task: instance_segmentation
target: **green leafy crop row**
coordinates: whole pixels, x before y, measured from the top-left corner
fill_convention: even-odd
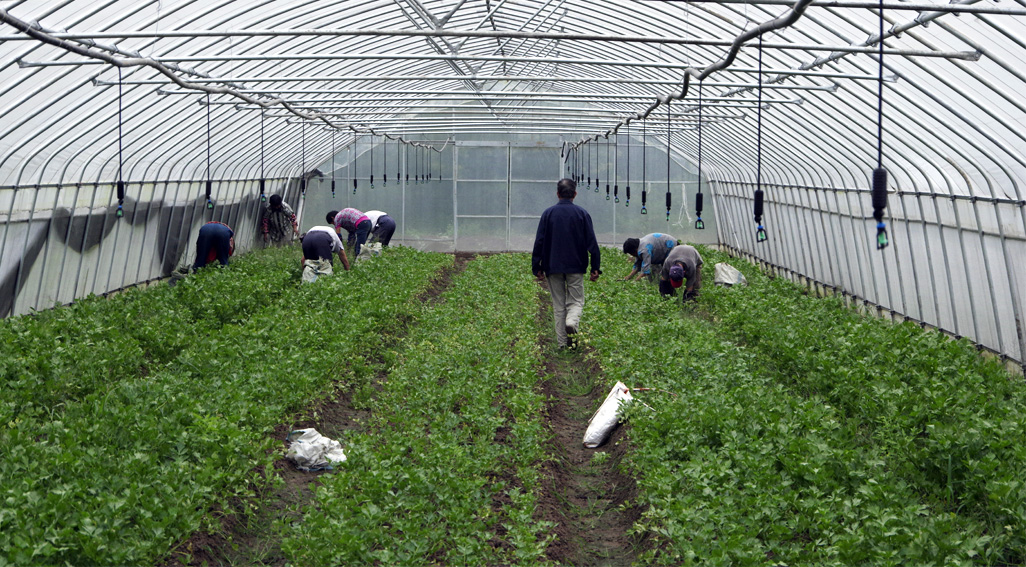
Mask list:
[[[622,380],[629,386],[658,388],[634,393],[641,403],[629,407],[631,453],[627,464],[638,479],[643,516],[634,528],[647,541],[641,562],[668,565],[998,565],[1021,562],[1023,525],[1011,511],[1021,507],[1014,476],[1023,477],[1021,461],[1009,435],[1026,423],[1023,388],[966,346],[917,329],[860,317],[836,301],[811,298],[789,283],[770,280],[742,262],[733,260],[752,285],[730,289],[706,286],[696,304],[662,300],[652,286],[603,280],[589,292],[585,319],[591,322],[590,341],[609,381]],[[705,249],[705,280],[710,283],[714,264],[728,258]],[[966,491],[969,486],[986,487],[986,496]]]
[[[541,418],[544,399],[536,392],[540,354],[537,338],[537,285],[528,277],[495,277],[524,272],[530,260],[524,255],[497,255],[474,259],[453,281],[451,286],[394,350],[388,374],[372,401],[372,417],[364,430],[343,440],[349,460],[333,475],[323,477],[313,505],[295,525],[286,527],[285,551],[296,565],[473,565],[544,564],[547,524],[533,519],[546,434]]]
[[[414,299],[439,269],[453,260],[448,256],[394,248],[379,259],[309,285],[298,285],[298,251],[279,248],[236,259],[228,269],[206,269],[173,287],[162,285],[102,300],[92,299],[50,312],[3,321],[0,333],[18,347],[4,365],[0,443],[5,452],[0,462],[0,564],[147,564],[166,554],[172,544],[200,527],[205,512],[258,482],[257,468],[273,459],[268,431],[339,381],[368,380],[368,358],[381,350],[385,336],[422,308]]]

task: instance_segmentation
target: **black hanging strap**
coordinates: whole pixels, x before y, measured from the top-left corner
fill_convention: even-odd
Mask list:
[[[265,203],[267,199],[265,189],[266,182],[264,166],[264,133],[265,109],[261,107],[260,139],[260,178],[259,183],[260,201]]]
[[[122,84],[122,68],[118,67],[119,82],[118,99],[118,177],[116,187],[118,200],[118,204],[115,215],[118,219],[124,216],[123,206],[125,194],[125,184],[123,180],[123,135],[122,128],[123,118],[122,101],[123,97]]]
[[[879,42],[878,111],[878,127],[877,152],[878,162],[873,174],[872,201],[874,218],[877,222],[877,249],[882,249],[888,246],[889,242],[886,229],[886,224],[883,220],[884,210],[887,206],[887,172],[882,165],[882,131],[883,109],[884,29],[884,11],[883,0],[879,2]]]
[[[642,140],[643,152],[642,169],[643,173],[642,188],[642,201],[641,214],[647,214],[646,202],[647,200],[647,121],[643,121],[643,133]]]
[[[300,178],[301,198],[305,199],[307,181],[305,159],[306,150],[305,143],[305,138],[306,122],[304,121],[301,127],[301,163]]]
[[[207,201],[206,205],[208,209],[213,209],[214,207],[212,200],[212,181],[210,175],[210,156],[211,152],[210,148],[211,144],[211,116],[210,93],[207,93],[207,165],[207,171],[205,187],[205,194]]]
[[[698,190],[695,201],[696,207],[696,216],[695,229],[705,229],[704,222],[701,217],[703,206],[703,194],[701,189],[702,175],[702,125],[703,96],[702,92],[703,80],[699,81],[699,102],[698,107],[699,111],[698,118],[698,156],[697,160],[698,178]]]
[[[627,136],[627,161],[626,184],[625,189],[626,193],[626,201],[625,206],[629,207],[630,196],[631,192],[630,187],[630,154],[631,142],[630,137],[629,122],[626,126],[627,130],[626,134]]]
[[[668,222],[670,218],[671,202],[672,202],[670,184],[671,160],[671,98],[667,98],[667,105],[667,172],[666,209],[666,221]]]
[[[761,222],[763,211],[764,192],[761,187],[761,127],[762,93],[762,37],[760,34],[759,42],[758,100],[757,115],[757,189],[754,196],[754,219],[757,225],[756,242],[764,242],[768,238],[764,227]]]

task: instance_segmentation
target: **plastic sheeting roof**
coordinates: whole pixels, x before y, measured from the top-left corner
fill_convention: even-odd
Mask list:
[[[697,153],[698,79],[702,80],[703,169],[711,177],[748,182],[755,180],[760,39],[762,43],[762,182],[841,188],[866,187],[876,160],[879,3],[834,0],[693,2],[540,0],[220,1],[31,1],[0,2],[0,187],[117,180],[119,165],[125,180],[252,178],[291,175],[328,157],[333,136],[340,147],[362,132],[399,137],[408,131],[434,132],[439,140],[470,133],[500,140],[519,132],[557,134],[572,143],[611,132],[650,111],[649,132],[665,137],[669,96],[673,149],[694,162]],[[884,4],[883,164],[890,171],[890,189],[1021,202],[1026,184],[1026,77],[1020,65],[1026,50],[1026,9],[1023,2],[888,3]]]

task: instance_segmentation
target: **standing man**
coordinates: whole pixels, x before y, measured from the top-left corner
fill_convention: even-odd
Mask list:
[[[632,270],[624,280],[629,280],[637,274],[635,279],[639,280],[644,276],[648,276],[649,280],[653,280],[652,270],[660,270],[667,255],[677,243],[677,238],[663,233],[650,233],[639,239],[635,238],[627,238],[623,245],[623,251],[636,259]]]
[[[303,273],[302,278],[304,282],[313,282],[321,275],[333,275],[332,258],[332,252],[336,253],[343,264],[344,268],[348,271],[350,267],[345,250],[339,237],[332,226],[315,226],[300,237],[302,252]]]
[[[280,245],[286,242],[290,237],[299,235],[295,212],[277,193],[269,197],[269,205],[264,209],[262,217],[262,227],[264,244],[272,242],[276,245]]]
[[[667,296],[675,295],[676,288],[681,287],[686,280],[682,301],[686,301],[697,298],[701,285],[701,268],[704,262],[698,251],[693,246],[681,244],[673,248],[667,256],[660,274],[660,293]]]
[[[571,179],[563,178],[557,184],[558,203],[546,209],[541,215],[532,254],[532,271],[538,279],[547,278],[552,301],[557,343],[562,348],[576,346],[576,334],[580,328],[580,319],[584,304],[584,290],[583,277],[587,270],[590,256],[590,281],[596,281],[601,273],[600,266],[600,250],[594,233],[592,219],[587,211],[572,202],[576,196],[576,183]]]
[[[227,266],[229,262],[228,258],[234,253],[234,232],[228,225],[215,221],[210,221],[200,228],[197,240],[197,254],[193,268],[194,270],[205,267],[208,263],[212,263],[216,258],[222,266]]]
[[[354,260],[358,258],[361,246],[365,243],[372,227],[372,223],[368,216],[360,210],[353,208],[346,208],[339,211],[330,211],[326,216],[326,221],[333,224],[337,234],[341,236],[341,230],[344,229],[348,232],[347,243],[351,245],[355,242],[354,255]]]
[[[382,248],[387,247],[396,229],[396,222],[387,213],[376,210],[365,211],[366,216],[372,221],[371,237],[369,239],[370,242],[381,242]]]

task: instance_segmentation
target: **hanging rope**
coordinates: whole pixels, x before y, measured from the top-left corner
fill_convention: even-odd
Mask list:
[[[396,158],[396,165],[397,169],[396,178],[396,182],[400,184],[401,176],[401,149],[402,143],[398,140],[396,140],[397,153]]]
[[[615,148],[614,152],[617,162],[615,169],[616,178],[614,181],[614,203],[619,203],[618,190],[619,169],[618,164],[618,154],[619,156],[618,148],[619,134],[615,132],[614,137]]]
[[[762,99],[762,34],[759,38],[758,67],[758,96],[757,119],[757,187],[754,197],[754,219],[757,225],[756,242],[763,242],[767,240],[767,235],[764,227],[761,222],[763,211],[763,205],[764,195],[761,185],[761,131]]]
[[[627,147],[627,160],[626,183],[625,189],[626,199],[625,207],[629,207],[630,196],[631,192],[630,187],[630,150],[631,146],[629,122],[626,127]]]
[[[305,162],[306,147],[305,146],[305,137],[306,123],[304,120],[301,127],[301,165],[300,178],[301,198],[305,199],[306,188],[307,180]]]
[[[698,175],[698,191],[696,195],[696,215],[697,219],[695,225],[696,230],[705,228],[701,215],[703,208],[703,195],[701,186],[702,180],[702,130],[703,124],[702,120],[703,102],[703,95],[702,93],[703,81],[699,80],[699,93],[698,102],[699,106],[698,123],[698,157],[697,161]]]
[[[358,184],[358,172],[356,169],[356,163],[358,159],[358,136],[354,136],[353,145],[352,143],[353,154],[351,162],[351,169],[353,173],[352,177],[353,185],[353,192],[354,196],[357,192]]]
[[[337,168],[336,163],[336,131],[333,129],[331,133],[332,149],[332,160],[331,183],[331,190],[332,198],[334,199],[336,195],[336,172]]]
[[[600,157],[597,145],[595,151],[595,175],[596,173],[594,189],[596,193],[600,191],[599,164]],[[599,142],[596,140],[596,144]]]
[[[212,183],[210,174],[211,134],[211,116],[210,93],[207,93],[207,150],[205,194],[207,201],[207,208],[211,209],[215,208],[212,202]]]
[[[266,109],[261,108],[260,139],[260,179],[259,183],[260,197],[260,202],[266,202],[267,199],[265,190],[266,182],[264,164],[264,126]]]
[[[387,138],[383,138],[382,144],[383,162],[383,168],[382,187],[387,187]]]
[[[374,188],[374,138],[371,134],[369,144],[370,163],[369,178],[369,187],[372,191]]]
[[[877,156],[877,167],[873,173],[872,201],[874,218],[877,222],[877,249],[882,249],[888,246],[889,242],[886,230],[886,224],[883,220],[884,211],[887,206],[887,172],[882,165],[882,134],[883,106],[884,34],[884,11],[883,0],[879,2],[879,44],[878,107]]]
[[[671,101],[669,98],[667,101],[667,172],[666,209],[666,221],[669,223],[672,198],[671,195],[671,184],[670,180],[671,164]]]
[[[122,129],[123,119],[123,109],[122,72],[120,66],[118,69],[118,166],[118,177],[116,187],[118,201],[118,205],[115,215],[119,218],[123,217],[123,206],[125,194],[125,184],[123,180],[123,133]]]
[[[641,214],[647,214],[646,201],[647,203],[647,121],[643,121],[643,136],[642,140],[643,144],[643,153],[642,168],[643,172],[642,189],[642,201]]]
[[[605,189],[606,193],[606,200],[610,200],[609,168],[610,166],[610,144],[607,136],[605,147],[606,145],[606,171],[605,175],[606,179]]]
[[[410,158],[409,146],[407,146],[405,153],[405,184],[409,186],[409,173],[410,169],[409,164],[409,156]]]

